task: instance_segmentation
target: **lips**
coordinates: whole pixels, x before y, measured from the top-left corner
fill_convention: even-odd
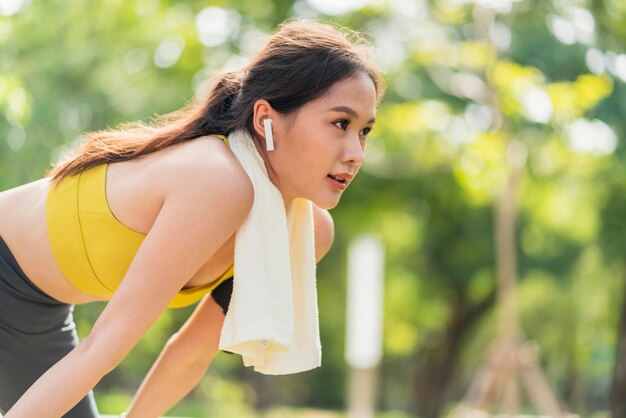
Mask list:
[[[328,177],[332,179],[334,179],[342,183],[345,183],[346,181],[346,180],[340,177],[329,174]]]
[[[353,176],[352,174],[344,172],[340,173],[330,174],[327,176],[330,177],[342,183],[348,183],[352,180]]]
[[[327,175],[327,180],[330,185],[334,188],[341,191],[345,190],[348,184],[348,182],[342,179],[341,180],[336,177],[332,175]]]

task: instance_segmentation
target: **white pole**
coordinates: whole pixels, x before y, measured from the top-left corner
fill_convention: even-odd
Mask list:
[[[384,248],[379,238],[367,235],[358,238],[351,243],[348,253],[347,321],[346,328],[346,348],[345,357],[350,369],[350,379],[348,391],[348,418],[372,418],[376,409],[377,389],[377,368],[382,356],[382,324],[383,306]]]

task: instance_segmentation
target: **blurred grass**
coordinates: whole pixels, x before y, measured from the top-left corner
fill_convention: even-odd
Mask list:
[[[238,403],[221,403],[213,405],[207,405],[207,401],[186,400],[175,406],[166,416],[171,418],[192,417],[215,418],[233,417],[242,418],[347,418],[347,412],[321,409],[288,407],[284,406],[270,408],[264,411],[256,411],[249,405]],[[130,404],[132,397],[123,392],[114,392],[97,396],[97,404],[103,418],[115,418]],[[402,411],[384,411],[376,414],[375,418],[416,418]]]

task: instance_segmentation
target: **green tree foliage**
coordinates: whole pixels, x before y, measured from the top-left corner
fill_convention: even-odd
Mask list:
[[[626,229],[623,222],[626,149],[619,140],[626,132],[623,117],[626,112],[625,6],[618,0],[401,0],[328,2],[320,0],[168,1],[164,0],[43,2],[0,1],[0,191],[35,180],[81,138],[82,133],[136,120],[149,121],[156,115],[176,110],[204,91],[211,76],[222,69],[239,67],[277,23],[291,16],[315,17],[363,31],[375,44],[390,88],[380,108],[362,172],[333,213],[337,230],[334,248],[318,268],[318,284],[324,367],[298,376],[267,377],[243,368],[239,357],[221,355],[189,400],[173,412],[193,416],[248,416],[253,409],[282,404],[341,409],[345,403],[347,372],[344,360],[346,248],[351,238],[366,231],[380,234],[386,246],[385,325],[380,403],[383,410],[405,410],[423,418],[441,416],[461,398],[495,333],[494,306],[496,293],[494,204],[505,186],[512,164],[519,164],[517,247],[519,259],[519,303],[522,330],[542,348],[542,365],[552,386],[569,409],[585,416],[608,409],[614,369],[624,288],[622,238]],[[167,311],[119,368],[104,378],[95,392],[103,413],[122,410],[168,337],[183,323],[192,308]],[[76,316],[81,334],[88,333],[103,304],[76,307]]]

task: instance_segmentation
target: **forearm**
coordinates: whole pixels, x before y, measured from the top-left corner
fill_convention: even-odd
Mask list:
[[[93,349],[89,349],[89,342],[86,338],[75,348],[46,372],[26,391],[12,408],[6,413],[5,418],[57,418],[63,415],[77,404],[98,382],[108,372],[114,367],[113,362],[108,362],[101,358],[97,359]]]
[[[164,414],[190,392],[200,381],[218,351],[213,349],[201,358],[191,359],[168,343],[161,353],[141,385],[128,410],[127,418],[147,418],[158,417]]]

